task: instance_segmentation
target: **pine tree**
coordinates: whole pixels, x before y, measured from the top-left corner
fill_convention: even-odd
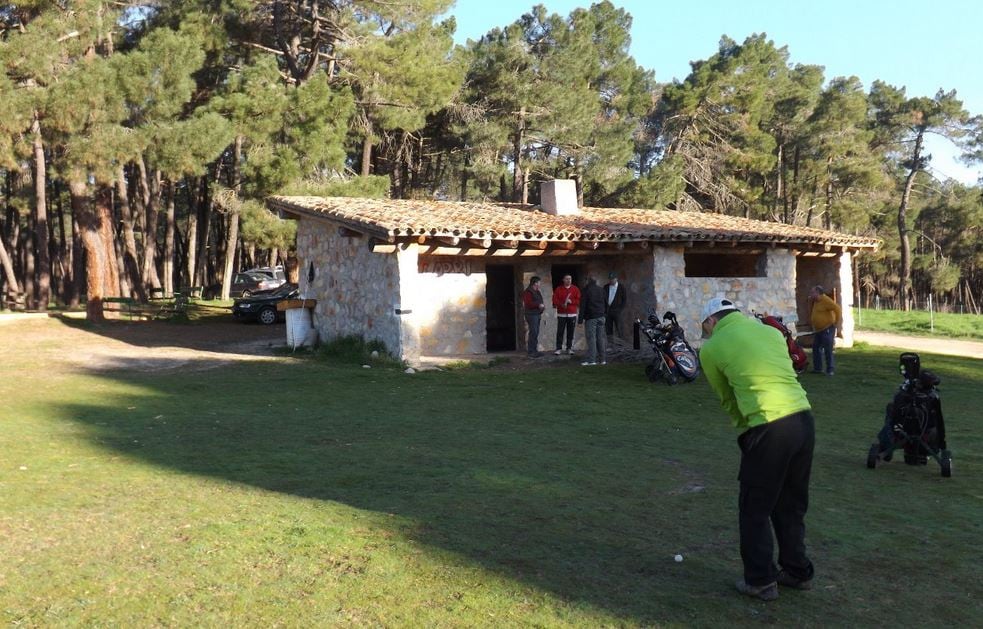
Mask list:
[[[924,173],[932,156],[924,154],[924,138],[926,133],[936,133],[951,139],[960,139],[968,133],[971,123],[970,115],[963,107],[954,90],[949,92],[940,89],[934,97],[906,98],[904,88],[897,88],[876,80],[871,88],[870,97],[875,135],[879,138],[889,155],[896,156],[906,173],[897,212],[897,227],[900,243],[900,277],[898,294],[902,308],[907,311],[912,307],[911,274],[912,270],[908,212],[916,177],[920,173]]]

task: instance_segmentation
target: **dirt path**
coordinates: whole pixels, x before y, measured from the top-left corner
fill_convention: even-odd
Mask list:
[[[964,340],[907,336],[888,333],[867,331],[854,331],[854,339],[874,345],[892,347],[912,351],[983,359],[983,342],[968,341]]]
[[[290,360],[275,353],[286,345],[284,325],[265,326],[227,321],[193,324],[181,324],[166,322],[109,322],[98,325],[88,325],[85,321],[53,317],[31,317],[15,318],[5,315],[0,325],[0,347],[4,348],[8,364],[49,374],[65,370],[85,369],[95,371],[128,370],[146,372],[157,372],[177,369],[200,371],[218,368],[233,362]]]

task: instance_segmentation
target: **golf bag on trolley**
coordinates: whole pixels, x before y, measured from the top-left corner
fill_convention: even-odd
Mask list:
[[[788,348],[788,352],[793,364],[794,371],[798,374],[802,373],[806,368],[808,361],[808,357],[804,349],[798,344],[788,328],[784,325],[782,317],[778,316],[764,315],[756,313],[753,315],[762,323],[775,328],[781,332],[785,339]]]
[[[941,380],[929,370],[920,370],[920,359],[916,353],[901,353],[899,360],[900,371],[904,379],[892,401],[887,405],[884,424],[878,435],[878,441],[872,444],[868,452],[867,467],[872,469],[876,467],[878,461],[890,461],[895,450],[902,449],[904,453],[904,463],[911,465],[925,465],[930,456],[940,464],[942,477],[951,477],[951,453],[947,448],[944,423],[938,389]]]
[[[646,322],[637,319],[635,323],[635,346],[639,347],[640,334],[643,334],[653,348],[654,356],[650,364],[646,365],[645,372],[650,382],[655,382],[663,378],[670,386],[680,381],[689,382],[693,381],[699,373],[699,362],[697,354],[685,339],[685,333],[672,312],[666,312],[661,323],[656,315],[649,315]]]

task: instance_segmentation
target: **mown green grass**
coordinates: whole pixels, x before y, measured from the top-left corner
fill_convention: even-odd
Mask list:
[[[566,626],[883,626],[925,621],[956,626],[983,626],[979,566],[983,564],[983,495],[979,479],[983,466],[977,395],[983,379],[979,361],[923,355],[923,365],[939,372],[954,463],[954,478],[942,479],[936,465],[915,468],[894,462],[871,472],[863,462],[897,382],[896,353],[865,348],[838,351],[837,377],[803,375],[817,418],[818,437],[807,541],[818,572],[812,592],[786,592],[772,605],[743,599],[731,589],[740,572],[736,525],[737,438],[703,380],[675,387],[647,384],[640,366],[512,368],[416,373],[312,360],[225,364],[203,361],[155,371],[56,369],[39,366],[31,349],[15,345],[10,327],[0,327],[0,339],[9,350],[0,386],[4,423],[0,436],[0,622],[14,626]]]
[[[983,340],[983,316],[971,314],[937,313],[933,315],[926,311],[904,311],[864,309],[859,313],[854,308],[854,318],[858,329],[909,335],[949,337],[976,340]]]

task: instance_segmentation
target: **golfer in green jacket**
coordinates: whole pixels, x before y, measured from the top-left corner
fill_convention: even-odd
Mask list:
[[[700,352],[701,365],[709,383],[740,433],[738,443],[741,450],[739,513],[741,555],[744,567],[744,577],[735,584],[741,593],[767,601],[778,599],[778,585],[804,590],[812,588],[813,566],[806,554],[804,517],[808,506],[808,491],[815,436],[810,404],[794,373],[785,340],[776,329],[742,315],[731,300],[714,297],[704,306],[702,316],[705,341]],[[773,549],[775,537],[778,543],[778,567],[774,564]]]

